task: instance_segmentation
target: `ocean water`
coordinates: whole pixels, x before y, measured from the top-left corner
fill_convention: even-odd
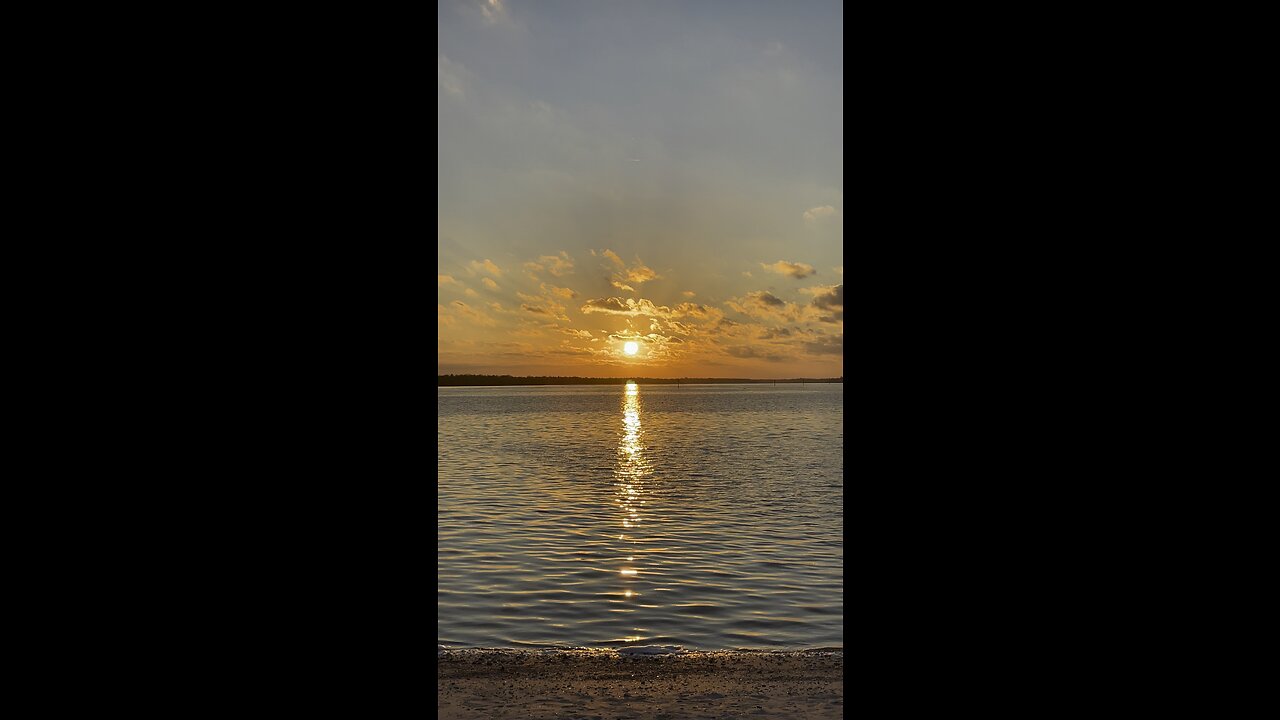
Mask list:
[[[843,386],[839,384],[721,385],[631,385],[438,388],[438,643],[450,647],[605,647],[675,645],[704,650],[843,647]]]

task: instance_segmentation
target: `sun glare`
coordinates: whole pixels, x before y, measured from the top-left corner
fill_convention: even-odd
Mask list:
[[[637,342],[629,341],[624,344],[624,350],[626,354],[631,355],[635,355],[638,351],[639,347]]]

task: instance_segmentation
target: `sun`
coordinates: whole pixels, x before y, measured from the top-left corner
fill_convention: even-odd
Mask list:
[[[629,341],[624,344],[624,352],[629,355],[635,355],[638,351],[639,347],[637,342]]]

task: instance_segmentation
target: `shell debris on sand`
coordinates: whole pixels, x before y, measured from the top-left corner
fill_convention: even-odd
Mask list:
[[[619,655],[628,656],[644,656],[674,654],[679,654],[685,652],[684,648],[680,646],[668,646],[652,645],[650,646],[631,646],[619,648],[617,651]]]
[[[526,720],[558,720],[568,717],[607,720],[694,720],[733,717],[834,720],[843,716],[843,648],[777,651],[755,650],[689,650],[676,646],[633,646],[617,648],[570,648],[547,650],[449,648],[437,663],[437,713],[442,720],[491,720],[496,717]]]

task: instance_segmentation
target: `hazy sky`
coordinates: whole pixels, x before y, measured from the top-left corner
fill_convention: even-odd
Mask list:
[[[843,5],[836,1],[441,0],[438,6],[438,372],[620,376],[810,377],[843,376]],[[640,346],[634,357],[622,350],[628,338]]]

